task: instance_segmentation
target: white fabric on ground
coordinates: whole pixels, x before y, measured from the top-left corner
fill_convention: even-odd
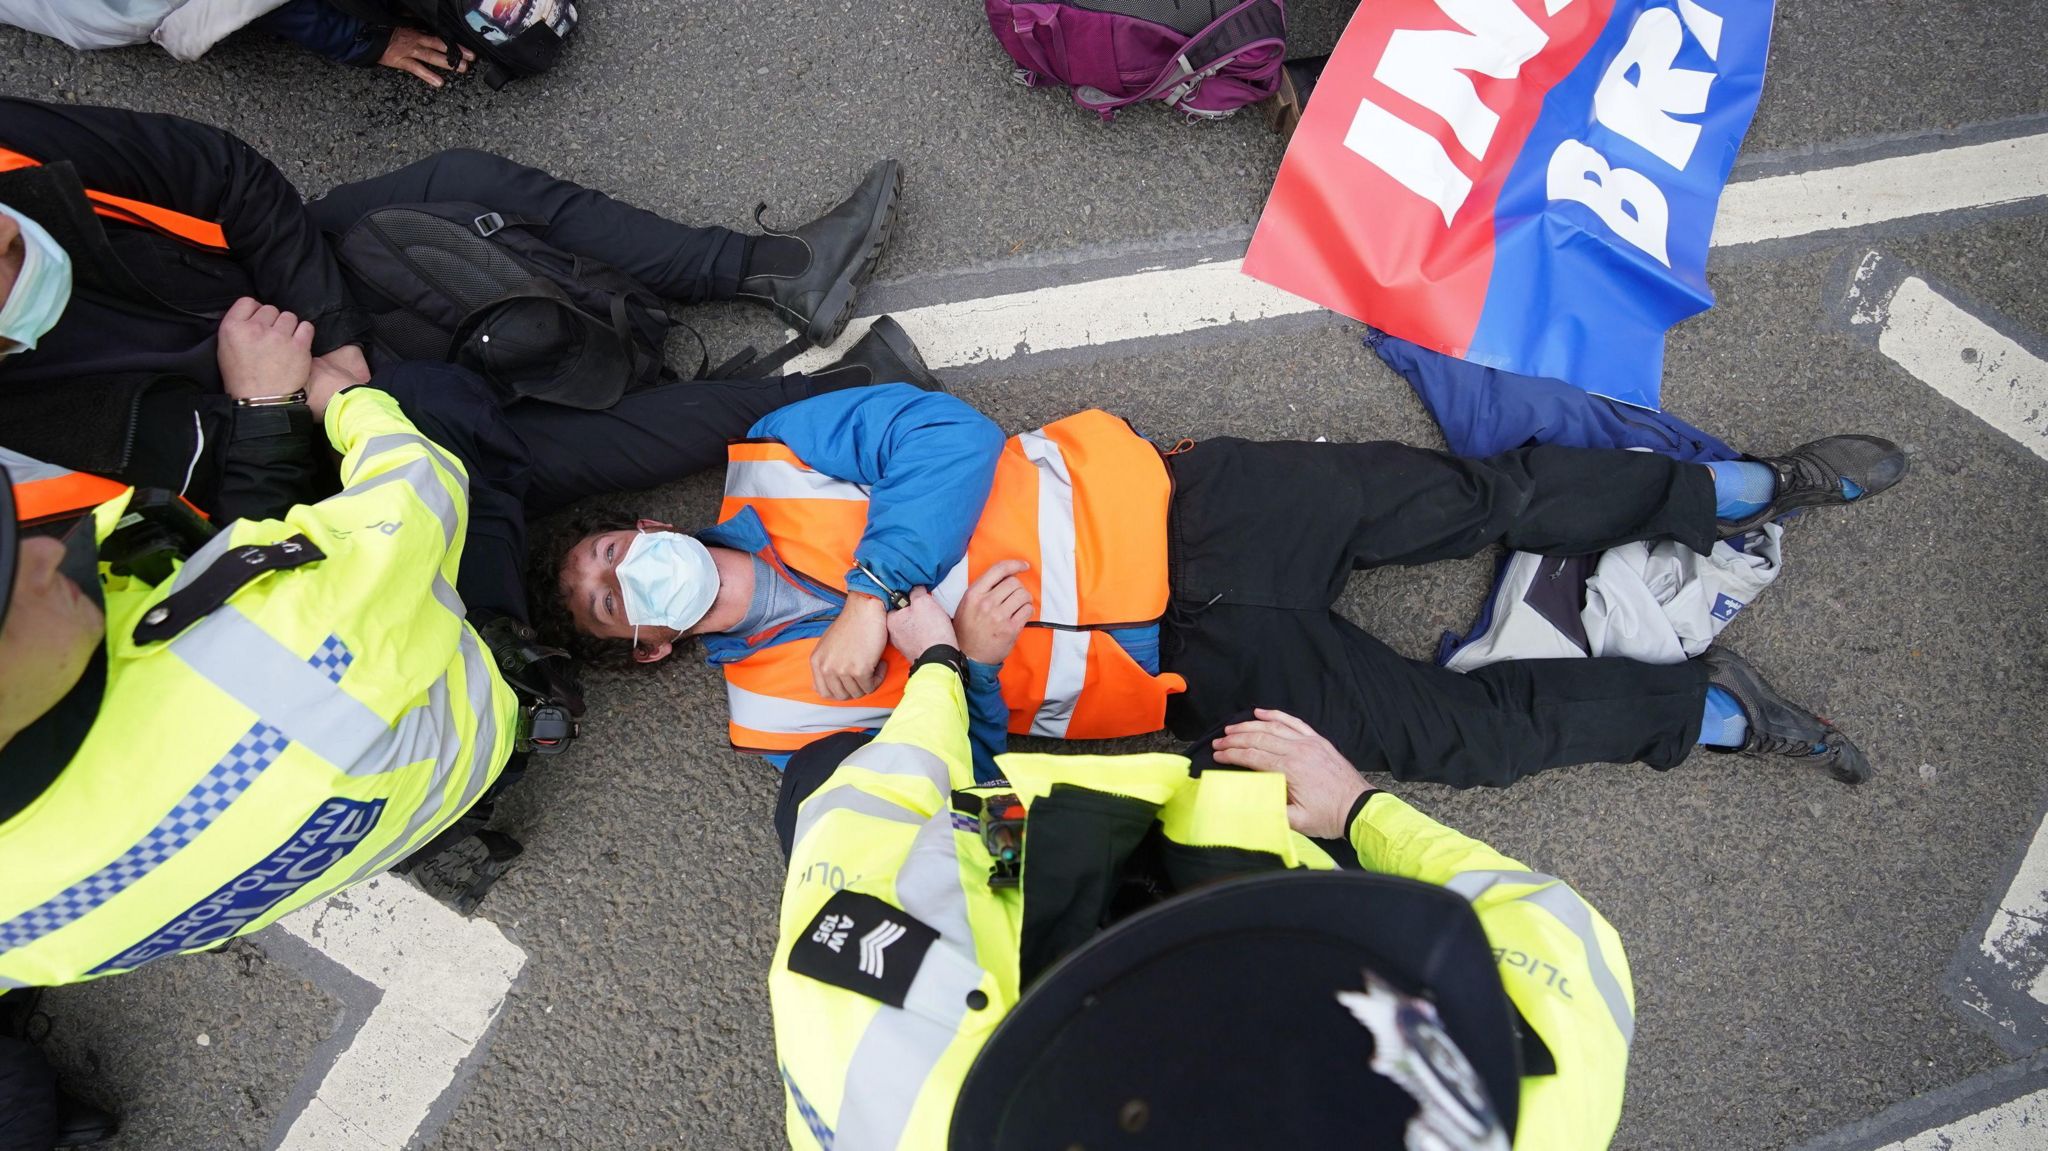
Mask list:
[[[155,41],[179,60],[195,60],[228,35],[248,25],[253,20],[285,4],[284,0],[0,0],[0,22],[57,39],[76,49],[91,50],[124,47]]]
[[[1584,605],[1577,615],[1586,646],[1550,621],[1530,603],[1529,590],[1541,580],[1568,578],[1568,562],[1520,552],[1512,554],[1495,591],[1490,622],[1482,634],[1456,651],[1445,665],[1462,673],[1500,660],[1616,656],[1663,664],[1680,662],[1703,653],[1734,616],[1777,577],[1782,568],[1782,527],[1771,522],[1749,536],[1747,553],[1721,542],[1705,557],[1675,542],[1628,544],[1603,552],[1584,583]],[[1576,589],[1538,589],[1569,593]]]
[[[258,18],[283,5],[288,0],[187,0],[161,22],[151,35],[151,39],[177,59],[188,62],[198,59],[222,40]]]

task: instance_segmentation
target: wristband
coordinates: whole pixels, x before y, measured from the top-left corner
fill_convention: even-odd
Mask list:
[[[1383,793],[1378,789],[1371,789],[1364,792],[1354,803],[1351,807],[1344,822],[1344,836],[1348,838],[1352,827],[1362,814],[1366,805],[1373,797]]]
[[[945,644],[935,644],[928,648],[912,665],[912,674],[927,664],[940,664],[951,670],[965,682],[967,674],[967,658],[957,647]]]

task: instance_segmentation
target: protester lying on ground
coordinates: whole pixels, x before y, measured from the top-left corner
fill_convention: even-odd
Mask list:
[[[321,231],[342,232],[366,211],[393,203],[470,200],[519,219],[561,250],[610,264],[671,301],[747,299],[768,305],[819,343],[837,337],[890,232],[900,178],[894,161],[878,163],[847,202],[793,232],[757,236],[683,225],[488,153],[454,150],[331,192],[308,206],[277,168],[223,130],[168,116],[0,99],[0,167],[0,223],[0,288],[30,263],[8,309],[21,317],[14,353],[0,361],[0,419],[8,446],[57,463],[183,494],[218,519],[270,517],[330,490],[332,469],[309,411],[291,400],[307,380],[252,377],[221,351],[216,333],[238,300],[253,300],[267,319],[287,315],[311,325],[318,360],[359,382],[369,379],[371,327]],[[780,399],[808,394],[800,381],[701,384],[692,394],[640,399],[621,417],[663,444],[640,459],[634,481],[716,463],[724,444]],[[531,441],[564,435],[560,409],[509,400],[505,422]],[[630,458],[591,464],[590,485],[605,486],[607,467],[630,467]]]
[[[294,41],[333,62],[361,66],[377,64],[407,72],[436,88],[443,86],[442,71],[467,72],[476,54],[463,46],[452,58],[446,41],[408,23],[402,11],[388,10],[380,21],[374,11],[368,19],[339,10],[325,0],[71,0],[59,5],[43,0],[0,0],[0,22],[52,37],[80,50],[107,49],[156,42],[178,60],[196,60],[232,33],[248,27]]]
[[[769,986],[791,1146],[1033,1148],[1129,1146],[1439,1148],[1593,1151],[1608,1146],[1618,1123],[1635,1020],[1631,974],[1617,932],[1569,886],[1448,828],[1365,782],[1338,749],[1295,716],[1263,709],[1181,756],[1003,755],[994,784],[971,767],[964,643],[933,598],[919,590],[887,620],[891,642],[911,671],[899,705],[875,737],[841,736],[799,754],[824,761],[810,783],[781,830],[789,862]]]
[[[1256,699],[1301,716],[1362,768],[1457,786],[1502,785],[1549,767],[1635,760],[1668,770],[1700,745],[1821,765],[1852,783],[1870,772],[1863,755],[1834,725],[1779,695],[1740,657],[1719,647],[1694,660],[1661,666],[1620,658],[1502,661],[1463,675],[1403,657],[1332,609],[1353,571],[1471,555],[1495,544],[1543,554],[1581,554],[1636,540],[1675,540],[1696,551],[1798,508],[1851,503],[1902,479],[1907,459],[1894,444],[1869,436],[1831,436],[1775,458],[1701,466],[1646,453],[1537,446],[1474,461],[1394,443],[1257,442],[1225,437],[1159,451],[1116,417],[1090,410],[1003,442],[997,427],[955,398],[884,387],[821,396],[768,414],[730,451],[722,522],[687,536],[656,522],[581,539],[562,560],[559,587],[576,626],[595,636],[632,640],[636,660],[661,660],[684,637],[698,637],[727,680],[732,745],[778,760],[831,732],[877,728],[901,696],[906,666],[885,653],[886,614],[916,587],[930,587],[950,609],[1006,559],[1030,565],[1013,576],[1030,598],[1030,627],[1000,670],[969,650],[977,761],[985,766],[1007,731],[1083,739],[1139,734],[1165,726],[1189,739]]]

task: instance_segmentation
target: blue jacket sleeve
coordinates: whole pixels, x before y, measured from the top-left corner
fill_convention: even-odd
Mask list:
[[[1002,696],[999,677],[1000,665],[985,664],[969,659],[965,688],[969,720],[969,737],[975,776],[978,782],[986,783],[1002,777],[994,758],[1006,750],[1009,709]]]
[[[924,392],[906,383],[838,390],[783,407],[758,420],[748,435],[781,441],[818,472],[871,489],[867,523],[855,555],[858,566],[847,574],[848,589],[889,601],[915,587],[932,587],[961,559],[990,492],[1004,437],[998,426],[970,406],[948,394]]]
[[[390,29],[375,26],[340,11],[321,0],[289,0],[289,2],[252,22],[253,26],[285,39],[293,40],[333,63],[364,65],[375,63],[389,42]]]

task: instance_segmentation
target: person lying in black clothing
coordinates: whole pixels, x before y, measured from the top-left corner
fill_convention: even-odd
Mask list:
[[[305,405],[261,401],[293,395],[310,381],[239,376],[219,329],[239,300],[252,301],[245,319],[306,324],[317,364],[358,383],[370,378],[370,326],[322,232],[341,232],[363,212],[394,203],[470,201],[543,222],[539,236],[560,249],[610,264],[675,303],[746,298],[767,305],[814,342],[829,343],[844,326],[853,293],[872,275],[895,213],[900,176],[894,160],[877,164],[845,203],[794,232],[757,235],[684,225],[494,155],[473,151],[443,152],[381,177],[339,187],[309,204],[272,163],[225,130],[170,116],[0,98],[0,203],[39,221],[71,259],[72,284],[55,325],[30,347],[0,357],[0,423],[10,447],[65,466],[181,493],[215,518],[262,517],[315,497],[328,470]],[[697,381],[687,390],[647,389],[611,415],[673,438],[667,467],[708,467],[766,408],[810,393],[805,376],[772,380]],[[569,418],[563,409],[512,402],[506,417],[516,426]],[[21,257],[13,223],[0,214],[0,244],[15,262],[0,278],[10,283]]]

